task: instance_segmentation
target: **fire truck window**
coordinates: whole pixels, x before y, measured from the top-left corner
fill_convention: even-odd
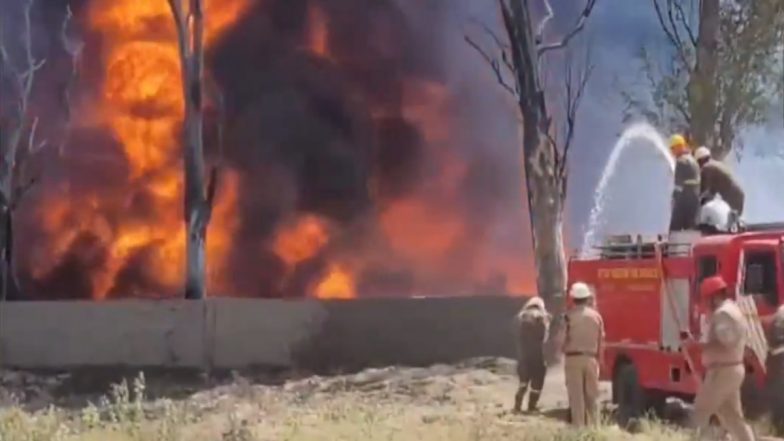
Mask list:
[[[744,294],[749,295],[758,295],[763,296],[768,303],[773,306],[778,305],[776,265],[776,254],[773,252],[758,252],[746,254],[746,262],[744,286]]]
[[[714,256],[704,256],[699,259],[698,278],[698,284],[703,280],[708,277],[715,275],[718,271],[718,259]]]

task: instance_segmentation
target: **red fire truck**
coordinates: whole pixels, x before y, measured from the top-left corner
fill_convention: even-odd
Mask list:
[[[750,338],[746,356],[747,380],[744,391],[752,394],[761,391],[765,381],[765,359],[768,350],[764,332],[765,322],[784,300],[784,224],[748,225],[742,231],[706,235],[696,231],[672,233],[666,238],[658,237],[647,240],[641,237],[615,236],[596,247],[595,254],[569,259],[569,282],[584,281],[594,290],[598,309],[604,318],[606,331],[606,349],[602,379],[612,382],[612,393],[621,420],[636,417],[649,410],[662,410],[667,397],[676,397],[690,401],[694,396],[704,368],[700,365],[699,346],[693,342],[702,338],[705,317],[699,304],[698,289],[700,282],[708,276],[721,274],[733,291],[746,316]]]

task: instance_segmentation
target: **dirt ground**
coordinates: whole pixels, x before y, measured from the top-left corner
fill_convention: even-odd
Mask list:
[[[4,406],[0,408],[0,441],[44,440],[61,441],[173,441],[177,440],[232,441],[340,441],[424,440],[463,441],[494,440],[687,440],[686,434],[668,426],[645,422],[639,433],[629,434],[608,421],[600,427],[586,432],[576,432],[563,422],[567,405],[562,368],[556,365],[549,372],[538,415],[517,415],[509,412],[516,386],[514,361],[506,359],[476,359],[453,365],[438,365],[426,368],[385,367],[346,375],[316,376],[291,374],[231,374],[222,378],[186,377],[158,374],[139,377],[124,386],[114,386],[107,397],[101,398],[95,389],[103,380],[96,376],[38,376],[8,372],[0,375],[0,395],[5,397]],[[609,401],[609,385],[602,384],[602,401]]]

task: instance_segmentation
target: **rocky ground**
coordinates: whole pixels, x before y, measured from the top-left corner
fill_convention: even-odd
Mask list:
[[[314,376],[290,374],[229,374],[223,378],[161,374],[151,374],[112,388],[102,399],[99,389],[106,389],[109,378],[87,373],[66,375],[35,375],[8,371],[0,376],[0,396],[4,401],[0,416],[0,441],[44,440],[147,441],[201,440],[217,441],[396,440],[441,440],[448,441],[505,440],[638,439],[665,440],[688,439],[685,434],[662,425],[645,422],[640,433],[630,435],[609,422],[590,432],[575,433],[564,423],[566,400],[562,368],[551,369],[541,402],[542,413],[538,415],[516,415],[508,412],[516,386],[513,361],[504,359],[477,359],[454,365],[439,365],[426,368],[386,367],[348,375]],[[609,385],[602,385],[603,402],[609,400]]]

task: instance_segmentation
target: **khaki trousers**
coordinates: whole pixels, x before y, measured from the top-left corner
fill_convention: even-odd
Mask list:
[[[594,425],[598,423],[599,372],[599,365],[597,359],[592,356],[567,356],[565,360],[565,378],[571,415],[571,423],[577,426]]]
[[[750,427],[745,421],[741,405],[741,388],[745,375],[744,365],[734,365],[736,366],[718,367],[712,368],[707,371],[705,379],[699,389],[694,404],[693,425],[698,431],[702,431],[709,426],[711,416],[716,415],[723,428],[729,432],[736,441],[754,441],[754,436]]]

